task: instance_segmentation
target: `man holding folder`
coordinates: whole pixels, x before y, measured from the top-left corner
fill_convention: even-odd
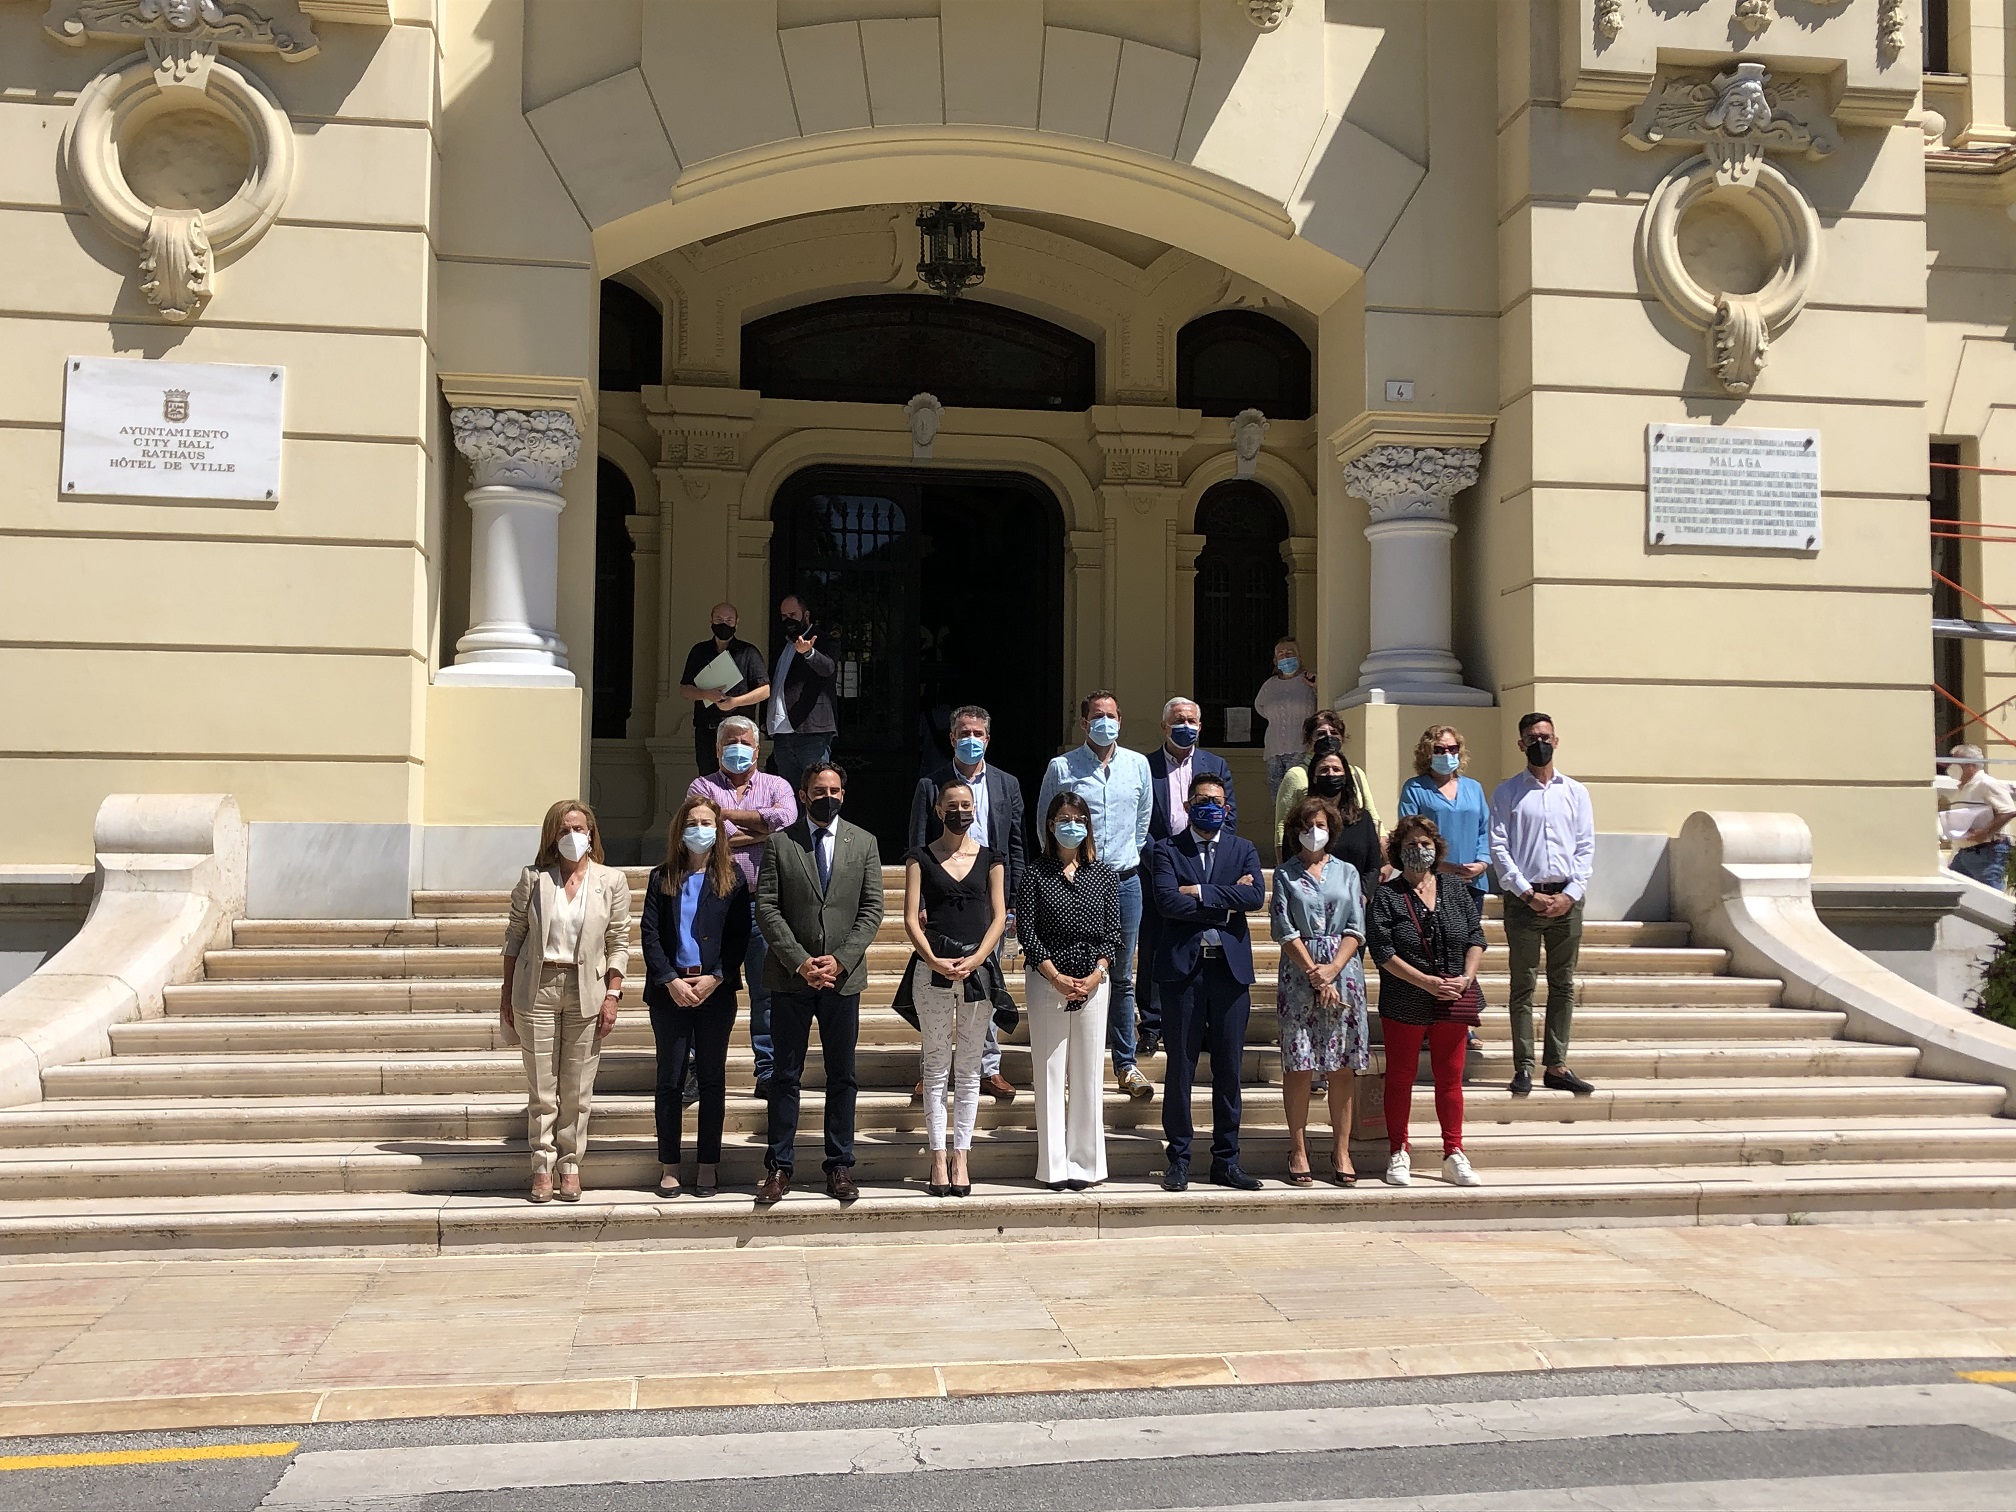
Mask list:
[[[694,719],[696,770],[701,776],[716,770],[717,729],[730,714],[755,709],[749,716],[761,727],[760,707],[771,693],[766,661],[759,647],[738,638],[739,614],[732,602],[713,605],[710,615],[712,638],[696,643],[689,652],[678,691],[695,704]]]

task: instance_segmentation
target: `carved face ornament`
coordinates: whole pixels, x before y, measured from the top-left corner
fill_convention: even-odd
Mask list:
[[[1755,63],[1740,63],[1734,72],[1718,76],[1714,82],[1718,95],[1715,105],[1706,113],[1705,121],[1708,126],[1732,136],[1742,136],[1771,125],[1774,113],[1765,91],[1765,71],[1763,65]]]
[[[1293,0],[1244,0],[1246,11],[1253,24],[1262,31],[1273,31],[1281,25],[1292,7]]]
[[[1249,420],[1239,425],[1235,432],[1235,451],[1241,460],[1251,460],[1258,455],[1262,447],[1266,427],[1264,422]]]
[[[216,27],[223,25],[225,19],[215,0],[142,0],[137,13],[145,21],[161,20],[172,31],[190,31],[203,22]]]

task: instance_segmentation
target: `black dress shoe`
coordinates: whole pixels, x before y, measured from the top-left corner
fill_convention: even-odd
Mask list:
[[[1531,1069],[1521,1068],[1515,1074],[1509,1085],[1509,1092],[1516,1097],[1521,1097],[1529,1095],[1532,1087]]]
[[[1263,1182],[1243,1171],[1237,1161],[1223,1162],[1213,1160],[1210,1170],[1210,1179],[1213,1184],[1240,1190],[1260,1190]]]
[[[1177,1192],[1187,1191],[1189,1184],[1189,1169],[1187,1160],[1171,1163],[1161,1182],[1164,1191]]]
[[[770,1081],[768,1077],[757,1079],[754,1084],[751,1096],[757,1100],[767,1101],[770,1096]]]
[[[1570,1069],[1564,1066],[1559,1070],[1546,1072],[1543,1079],[1546,1087],[1551,1089],[1568,1091],[1579,1097],[1593,1095],[1594,1086],[1581,1078]]]
[[[1151,1059],[1161,1051],[1161,1036],[1155,1033],[1147,1033],[1142,1035],[1137,1044],[1137,1058],[1142,1060]]]
[[[1082,1192],[1088,1189],[1092,1183],[1084,1180],[1074,1179],[1067,1181],[1064,1185],[1074,1192]]]
[[[1072,1183],[1061,1181],[1044,1183],[1052,1193],[1061,1193],[1072,1188]]]

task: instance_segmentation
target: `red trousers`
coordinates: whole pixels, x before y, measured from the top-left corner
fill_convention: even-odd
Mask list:
[[[1407,1148],[1413,1091],[1423,1038],[1427,1039],[1433,1076],[1435,1104],[1445,1156],[1462,1148],[1463,1075],[1469,1033],[1464,1024],[1440,1021],[1423,1027],[1384,1020],[1382,1026],[1385,1049],[1383,1106],[1391,1154]]]

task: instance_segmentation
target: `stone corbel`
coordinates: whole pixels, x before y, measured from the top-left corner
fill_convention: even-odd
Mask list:
[[[1661,78],[1625,133],[1625,141],[1646,151],[1665,142],[1699,143],[1704,152],[1676,166],[1655,189],[1640,222],[1636,250],[1648,286],[1669,312],[1705,336],[1708,368],[1722,388],[1734,395],[1748,395],[1764,365],[1770,343],[1796,320],[1815,286],[1821,256],[1818,213],[1794,183],[1764,156],[1770,150],[1820,157],[1834,150],[1834,131],[1805,79],[1774,85],[1762,64],[1742,63],[1713,77],[1698,72]],[[1688,213],[1711,202],[1726,204],[1748,219],[1775,266],[1760,288],[1753,291],[1709,288],[1684,265],[1679,237]]]
[[[1181,481],[1181,458],[1195,442],[1203,421],[1202,411],[1159,407],[1121,405],[1098,406],[1088,412],[1088,426],[1104,460],[1102,483],[1108,486],[1178,486]]]
[[[164,33],[146,38],[146,51],[117,60],[80,91],[65,129],[61,153],[66,172],[95,220],[138,257],[142,293],[169,321],[184,322],[196,318],[215,291],[217,268],[254,246],[276,219],[293,181],[295,154],[292,123],[263,83],[216,54],[217,42],[200,36]],[[187,112],[221,118],[241,134],[248,147],[249,171],[235,192],[221,207],[200,210],[152,204],[133,187],[122,163],[122,152]]]
[[[642,391],[647,420],[660,435],[660,466],[684,469],[701,468],[732,471],[742,467],[741,442],[753,425],[762,398],[758,391],[701,386],[673,385],[649,387]]]

